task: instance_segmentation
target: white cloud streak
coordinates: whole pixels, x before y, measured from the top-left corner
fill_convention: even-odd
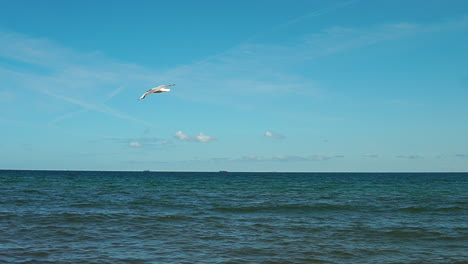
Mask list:
[[[89,111],[93,109],[85,108],[84,108],[79,110],[70,112],[58,117],[50,122],[48,123],[51,125],[57,124],[58,123],[62,121],[67,119],[72,118],[82,113]],[[107,96],[103,102],[104,103],[105,103],[124,90],[124,87],[120,87],[112,91]],[[136,122],[142,122],[140,121],[142,120],[138,121]],[[152,125],[153,124],[149,125],[152,126]]]
[[[114,117],[132,121],[140,123],[151,127],[155,127],[155,125],[144,120],[138,119],[120,112],[112,108],[105,105],[93,104],[82,101],[78,99],[67,97],[62,95],[56,94],[48,90],[49,89],[38,89],[37,91],[51,96],[52,97],[83,107],[84,109],[96,111],[102,113],[107,114]]]
[[[136,141],[133,141],[129,143],[129,146],[134,148],[138,148],[142,146],[141,143],[140,143]]]
[[[94,111],[122,119],[140,123],[146,126],[156,127],[156,125],[129,115],[105,105],[105,103],[120,93],[131,83],[132,85],[153,82],[156,73],[136,65],[119,63],[106,58],[98,53],[90,53],[86,54],[75,52],[46,39],[33,38],[20,34],[0,31],[0,56],[6,63],[0,64],[0,77],[5,77],[15,81],[15,92],[28,93],[27,89],[35,91],[66,103],[78,106],[83,109],[71,111],[60,116],[49,122],[49,124],[55,124],[65,119],[71,118],[86,111]],[[14,91],[12,86],[7,92]]]
[[[186,134],[181,131],[177,131],[175,134],[175,136],[178,140],[182,141],[195,142],[209,142],[215,140],[215,138],[207,135],[202,134],[204,133],[199,133],[199,134],[194,136],[190,136]]]
[[[463,18],[456,20],[435,24],[399,23],[383,24],[360,28],[354,28],[342,26],[332,26],[317,32],[312,32],[298,37],[294,40],[289,41],[287,45],[273,45],[266,43],[254,42],[255,39],[236,46],[219,55],[210,57],[197,63],[186,65],[173,71],[179,85],[177,97],[187,100],[235,107],[242,109],[261,109],[258,102],[263,102],[287,95],[295,95],[315,97],[327,94],[317,83],[305,76],[291,72],[290,67],[299,64],[376,44],[389,42],[397,39],[429,33],[466,29],[468,25],[468,19]],[[191,89],[193,83],[202,84],[197,85],[197,89]],[[231,100],[234,95],[238,100]]]
[[[266,131],[264,134],[265,137],[268,137],[276,139],[285,139],[285,136],[281,134],[272,132],[270,131]]]
[[[293,25],[294,24],[316,17],[320,16],[354,4],[359,2],[361,0],[352,0],[350,1],[345,1],[334,4],[330,6],[312,11],[305,15],[296,18],[286,22],[274,28],[270,31],[267,33],[270,33],[283,29],[287,28]],[[266,33],[264,34],[261,35],[266,35]]]
[[[196,140],[196,141],[201,142],[208,142],[214,140],[214,138],[210,136],[204,135],[203,133],[199,133],[199,134],[195,136]]]
[[[396,156],[397,158],[406,159],[413,160],[422,159],[425,157],[418,155],[400,155]]]
[[[190,137],[182,132],[183,131],[177,131],[175,135],[177,139],[178,139],[182,141],[189,141]]]
[[[344,155],[319,155],[315,154],[315,155],[304,156],[296,155],[282,155],[270,157],[262,157],[254,155],[247,155],[240,158],[231,159],[228,161],[239,162],[294,162],[302,162],[325,161],[335,159],[344,158]]]
[[[468,17],[436,24],[397,23],[380,25],[364,28],[354,28],[335,26],[301,36],[286,46],[255,43],[254,38],[217,55],[209,57],[198,62],[162,72],[158,72],[137,65],[119,63],[111,60],[98,53],[79,53],[46,39],[33,38],[19,34],[0,31],[0,56],[10,61],[12,66],[7,70],[0,65],[0,78],[7,77],[15,80],[25,89],[31,89],[59,100],[83,108],[79,110],[67,111],[50,122],[54,124],[77,115],[85,111],[94,111],[149,126],[156,127],[152,123],[136,118],[105,105],[106,101],[118,96],[126,87],[145,86],[159,80],[170,79],[180,85],[175,96],[185,100],[197,101],[249,109],[255,108],[261,98],[266,102],[271,98],[291,94],[311,96],[317,96],[323,93],[318,85],[306,77],[289,72],[289,66],[302,62],[396,39],[421,34],[454,30],[465,30],[468,26]],[[354,4],[358,1],[347,1],[311,13],[280,25],[278,29],[283,28],[312,17]],[[199,141],[212,141],[211,137],[201,134],[194,137]],[[197,89],[191,89],[193,83],[198,83]],[[2,90],[2,93],[11,93],[11,90]],[[236,96],[240,100],[232,100],[232,96]]]
[[[170,146],[173,142],[169,140],[160,138],[150,137],[134,137],[136,138],[131,137],[127,138],[123,137],[106,137],[99,140],[92,142],[112,142],[124,147],[129,147],[133,148],[146,149],[158,148]]]

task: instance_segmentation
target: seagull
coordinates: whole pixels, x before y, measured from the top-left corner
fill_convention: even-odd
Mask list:
[[[167,87],[173,86],[176,84],[170,84],[168,85],[161,85],[150,89],[142,95],[139,99],[140,100],[144,99],[147,95],[154,93],[170,92],[169,91],[171,90],[166,88]]]

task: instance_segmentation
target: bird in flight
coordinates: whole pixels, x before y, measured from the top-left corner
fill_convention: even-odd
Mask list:
[[[140,100],[144,99],[147,95],[154,93],[159,93],[168,92],[171,90],[165,87],[175,86],[174,85],[176,84],[171,84],[169,85],[161,85],[150,89],[143,94],[139,99]]]

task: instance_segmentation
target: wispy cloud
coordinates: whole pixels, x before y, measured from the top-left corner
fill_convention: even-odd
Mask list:
[[[78,115],[89,111],[93,109],[84,107],[82,109],[66,113],[60,116],[49,122],[49,124],[53,125],[67,119],[72,118]],[[120,87],[110,92],[102,103],[104,104],[115,96],[119,94],[124,88],[125,87]],[[144,122],[146,121],[140,120],[136,121],[139,122]],[[129,120],[132,120],[131,116]],[[152,124],[149,125],[152,126]]]
[[[305,157],[304,157],[293,155],[286,155],[282,156],[277,156],[272,159],[280,161],[289,162],[294,161],[292,162],[303,161],[309,161],[312,159]]]
[[[290,71],[291,66],[365,47],[407,37],[437,32],[456,30],[465,30],[468,26],[468,19],[462,18],[457,20],[432,24],[412,23],[405,22],[386,24],[379,24],[371,26],[358,28],[337,25],[328,27],[320,31],[305,33],[283,45],[263,42],[255,38],[231,48],[221,54],[204,59],[197,63],[189,64],[174,70],[172,76],[180,83],[178,96],[182,99],[236,107],[242,109],[261,109],[258,102],[267,102],[281,96],[296,95],[314,97],[318,97],[328,94],[321,85],[308,77]],[[202,84],[193,89],[193,83]],[[231,100],[234,95],[238,100]]]
[[[348,6],[358,3],[361,0],[352,0],[350,1],[344,1],[336,3],[326,7],[314,10],[302,16],[295,18],[273,28],[272,30],[268,31],[268,33],[270,33],[283,29],[287,28],[297,23],[316,17],[320,16]]]
[[[218,157],[214,158],[199,158],[183,160],[171,161],[164,161],[170,163],[189,163],[198,162],[196,163],[204,162],[225,163],[223,164],[236,163],[262,164],[269,163],[298,163],[296,162],[304,163],[311,162],[309,163],[320,162],[324,162],[328,161],[332,159],[339,159],[345,157],[341,155],[312,155],[308,156],[292,155],[281,155],[277,156],[265,157],[253,155],[247,155],[237,158],[222,158]],[[147,161],[144,163],[150,163],[153,161]]]
[[[215,140],[215,138],[211,136],[206,135],[202,133],[198,133],[200,134],[194,136],[190,136],[186,134],[181,131],[177,131],[175,134],[175,136],[178,140],[182,141],[197,142],[209,142]]]
[[[205,135],[201,133],[200,133],[194,137],[196,138],[196,141],[200,142],[204,142],[213,141],[214,139],[213,137]]]
[[[325,160],[336,159],[336,158],[340,159],[346,157],[343,155],[313,155],[309,157],[310,160],[314,160],[318,161]]]
[[[370,158],[375,158],[379,157],[379,155],[375,153],[367,153],[362,155],[365,157]]]
[[[266,131],[264,134],[265,137],[269,137],[277,139],[285,139],[285,136],[281,134],[269,131]]]
[[[126,164],[137,165],[161,165],[168,164],[172,163],[167,161],[151,160],[129,160],[125,161],[121,161],[120,163]]]
[[[182,141],[190,141],[191,138],[187,135],[185,134],[181,131],[177,131],[175,135],[176,138]]]
[[[106,137],[99,140],[97,141],[102,141],[113,142],[120,145],[125,147],[138,148],[145,148],[160,147],[170,145],[173,143],[170,140],[152,137],[137,137],[133,138],[133,137],[128,138],[122,137]]]
[[[178,83],[178,92],[173,95],[184,100],[197,101],[246,109],[260,108],[259,102],[267,102],[281,96],[289,95],[318,96],[324,93],[319,84],[307,77],[290,71],[290,66],[343,52],[414,35],[455,30],[465,30],[468,26],[468,17],[434,24],[421,24],[404,22],[378,25],[362,28],[353,28],[340,25],[328,27],[318,32],[307,32],[289,41],[287,45],[274,45],[262,42],[260,38],[253,38],[229,49],[225,52],[180,67],[158,71],[129,63],[121,63],[108,58],[98,52],[81,53],[44,38],[35,38],[16,33],[0,31],[0,55],[8,66],[0,62],[0,78],[13,79],[21,88],[35,91],[75,107],[61,112],[49,122],[55,124],[86,111],[96,111],[107,115],[152,127],[156,125],[106,105],[106,101],[114,98],[124,92],[127,87],[146,87],[159,81],[170,80]],[[309,18],[351,5],[358,1],[344,1],[334,6],[326,7],[297,18],[278,26],[278,30]],[[202,142],[212,140],[209,136],[200,135],[193,137]],[[1,93],[12,93],[9,88]],[[198,89],[192,89],[195,82]],[[234,95],[239,100],[231,100]]]
[[[105,103],[115,97],[130,85],[149,83],[151,77],[156,76],[155,72],[133,64],[125,64],[114,61],[98,53],[79,53],[46,39],[33,38],[25,35],[9,32],[0,31],[0,56],[4,63],[0,63],[0,78],[7,78],[16,84],[4,92],[13,93],[13,89],[23,94],[34,91],[47,96],[51,99],[58,100],[76,107],[80,107],[80,110],[67,111],[50,122],[55,124],[65,119],[71,118],[83,112],[94,111],[122,119],[140,123],[146,126],[155,126],[155,124],[139,119],[108,106]],[[24,102],[30,100],[29,97],[23,98]]]
[[[129,146],[134,148],[138,148],[142,146],[141,143],[140,143],[136,141],[133,141],[129,143]]]
[[[436,155],[435,158],[440,159],[468,159],[468,154],[458,153],[456,154],[444,154]]]
[[[151,127],[155,127],[156,125],[141,119],[135,118],[129,115],[125,114],[110,107],[102,104],[96,104],[90,103],[74,98],[69,97],[52,92],[47,89],[43,88],[44,89],[38,89],[39,92],[49,95],[52,97],[80,106],[87,110],[91,110],[102,113],[107,114],[114,117],[132,121],[140,123]]]
[[[303,36],[298,37],[296,41],[292,44],[284,45],[273,45],[257,43],[252,43],[246,44],[239,48],[236,54],[249,54],[252,60],[250,62],[254,63],[254,59],[263,58],[263,62],[268,62],[272,65],[288,65],[300,61],[305,61],[310,60],[372,45],[415,35],[439,32],[468,29],[468,17],[464,17],[454,20],[432,24],[423,24],[403,22],[398,23],[382,24],[359,28],[355,28],[343,26],[332,26],[324,29],[318,32],[311,32]]]
[[[240,158],[229,159],[231,160],[229,161],[242,162],[279,162],[277,161],[284,162],[302,162],[325,161],[335,159],[344,158],[344,156],[342,155],[319,155],[315,154],[315,155],[304,156],[296,155],[281,155],[270,157],[264,157],[253,155],[247,155]]]
[[[395,157],[398,157],[396,158],[407,159],[414,160],[418,159],[422,159],[425,157],[418,155],[399,155]]]
[[[231,159],[227,161],[236,161],[249,162],[253,162],[264,161],[266,160],[262,158],[254,155],[249,155],[236,159]]]

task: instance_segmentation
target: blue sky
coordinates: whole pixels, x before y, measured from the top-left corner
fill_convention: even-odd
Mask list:
[[[134,170],[205,171],[229,170],[236,171],[468,171],[468,1],[365,1],[293,1],[289,0],[209,1],[0,1],[0,169]],[[175,82],[172,92],[148,96],[145,100],[137,100],[149,87]]]

